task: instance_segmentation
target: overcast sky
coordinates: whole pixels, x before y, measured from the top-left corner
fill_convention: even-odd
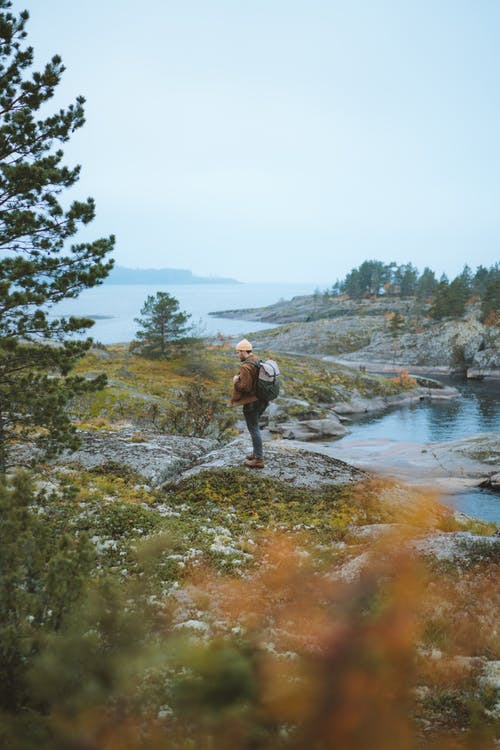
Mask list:
[[[235,0],[89,0],[72,4],[65,0],[15,0],[13,10],[29,9],[28,35],[39,68],[54,53],[61,54],[67,69],[52,108],[67,105],[78,94],[85,95],[87,122],[65,148],[66,161],[83,165],[76,196],[94,196],[98,210],[89,237],[117,234],[116,263],[126,266],[188,268],[198,275],[231,276],[243,281],[313,281],[325,288],[366,259],[414,263],[421,272],[426,265],[453,278],[466,264],[490,266],[500,258],[500,1],[491,0],[255,0],[246,3]]]

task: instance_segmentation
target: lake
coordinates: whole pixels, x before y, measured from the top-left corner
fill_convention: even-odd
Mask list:
[[[495,380],[469,381],[460,378],[440,376],[433,374],[433,378],[458,389],[462,396],[448,400],[425,401],[392,409],[382,414],[373,413],[356,417],[348,425],[350,433],[340,440],[347,449],[350,443],[374,440],[386,441],[387,447],[399,443],[427,443],[457,440],[474,434],[485,433],[498,433],[500,426],[500,382]],[[471,488],[459,493],[442,496],[442,501],[459,511],[486,521],[500,523],[500,494],[488,490]],[[335,446],[331,446],[331,453],[335,454]]]
[[[211,317],[210,312],[216,311],[264,306],[299,295],[312,294],[319,284],[309,283],[280,284],[276,283],[244,283],[238,284],[117,285],[106,284],[83,291],[78,298],[64,300],[54,310],[54,314],[67,316],[72,315],[96,318],[94,325],[88,334],[102,344],[132,342],[138,327],[133,318],[140,317],[140,311],[148,295],[153,295],[160,291],[168,293],[178,300],[182,311],[191,314],[190,322],[194,324],[200,335],[215,336],[220,333],[226,336],[243,336],[249,332],[274,327],[270,324]]]

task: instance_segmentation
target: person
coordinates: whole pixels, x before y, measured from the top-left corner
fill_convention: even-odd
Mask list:
[[[247,339],[243,339],[235,346],[241,363],[239,373],[233,377],[233,390],[230,402],[231,406],[243,405],[243,413],[247,428],[252,441],[253,451],[247,455],[244,465],[250,468],[264,468],[264,463],[262,438],[260,433],[259,418],[269,404],[260,400],[257,395],[258,364],[259,360],[253,353],[252,345]]]

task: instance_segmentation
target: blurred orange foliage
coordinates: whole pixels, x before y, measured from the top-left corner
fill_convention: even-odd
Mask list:
[[[456,701],[457,691],[471,679],[458,662],[425,655],[425,627],[437,616],[447,625],[448,656],[494,648],[490,635],[479,635],[478,618],[485,618],[485,610],[461,621],[460,612],[472,610],[471,589],[475,584],[473,569],[460,580],[451,574],[432,576],[411,550],[415,528],[405,522],[383,536],[357,557],[358,566],[336,564],[327,555],[320,566],[314,552],[298,534],[266,534],[260,541],[260,553],[254,569],[240,577],[224,576],[210,570],[193,570],[188,592],[211,625],[210,636],[179,635],[169,624],[156,635],[170,671],[161,679],[169,687],[168,709],[161,715],[144,705],[134,680],[104,708],[97,707],[75,715],[53,714],[52,722],[63,742],[54,748],[100,750],[185,750],[193,748],[204,750],[407,750],[494,750],[495,743],[491,728],[483,728],[480,722],[465,728],[444,725],[440,719],[432,731],[424,732],[429,713],[422,708],[419,691],[435,690],[437,702]],[[480,596],[491,597],[496,572],[484,576]]]

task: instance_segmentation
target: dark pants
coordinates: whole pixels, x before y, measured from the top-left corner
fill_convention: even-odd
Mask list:
[[[253,448],[253,453],[255,458],[263,458],[263,448],[259,425],[259,418],[268,406],[267,402],[256,401],[243,406],[243,413],[247,427],[251,437]]]

